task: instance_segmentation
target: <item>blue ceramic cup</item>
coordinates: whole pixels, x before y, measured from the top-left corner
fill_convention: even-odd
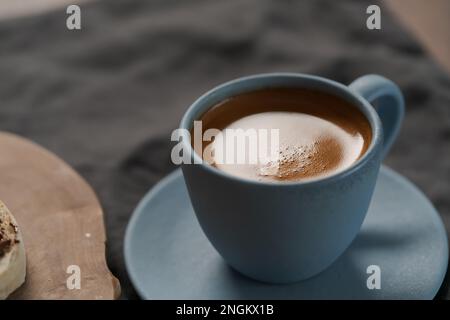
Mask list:
[[[198,164],[182,164],[182,170],[191,201],[202,230],[215,248],[230,266],[251,278],[272,283],[288,283],[312,277],[332,264],[349,246],[359,231],[368,209],[373,193],[382,159],[386,154],[397,136],[404,114],[404,101],[399,89],[392,81],[377,75],[365,75],[347,86],[325,78],[303,74],[281,73],[272,73],[246,77],[228,82],[213,89],[202,96],[192,104],[183,117],[180,127],[190,131],[194,120],[198,120],[205,111],[225,99],[242,93],[270,87],[297,87],[314,89],[339,96],[359,108],[369,121],[372,131],[372,141],[366,153],[350,167],[333,175],[309,181],[287,182],[266,182],[254,181],[230,175],[206,163]],[[200,156],[193,151],[188,134],[183,135],[183,147],[191,152],[192,157],[200,162]]]

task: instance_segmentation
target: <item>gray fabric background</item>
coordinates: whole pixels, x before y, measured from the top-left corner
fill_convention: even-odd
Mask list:
[[[174,168],[170,163],[170,133],[176,127],[183,112],[194,99],[210,88],[227,80],[248,74],[275,71],[288,71],[318,74],[347,84],[357,77],[367,73],[379,73],[400,84],[406,98],[407,114],[400,137],[386,160],[387,164],[413,181],[427,194],[440,212],[446,226],[450,231],[450,79],[397,23],[382,6],[382,31],[370,31],[365,28],[365,8],[376,1],[309,1],[229,0],[225,1],[191,0],[124,1],[104,0],[82,5],[82,31],[70,32],[65,27],[65,9],[38,16],[0,22],[0,129],[28,137],[56,153],[79,171],[96,190],[105,209],[108,240],[108,258],[111,270],[121,279],[125,299],[136,297],[127,277],[123,261],[122,246],[125,227],[132,211],[139,200],[155,183]],[[449,297],[448,288],[444,285],[438,297]]]

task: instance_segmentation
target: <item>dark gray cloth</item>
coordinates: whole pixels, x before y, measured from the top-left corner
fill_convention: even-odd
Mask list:
[[[106,0],[82,4],[82,31],[68,31],[65,26],[65,8],[40,16],[0,21],[0,128],[30,138],[59,155],[81,173],[97,192],[105,209],[108,240],[108,257],[110,268],[121,280],[124,298],[136,297],[126,274],[122,252],[125,227],[137,202],[155,183],[174,168],[170,161],[170,134],[191,102],[203,92],[225,81],[248,74],[277,71],[286,71],[318,74],[347,84],[357,77],[369,73],[380,73],[399,84],[406,98],[406,118],[399,138],[385,162],[417,184],[430,198],[441,214],[447,229],[450,230],[450,78],[424,52],[414,39],[403,30],[382,4],[382,31],[370,31],[365,27],[366,7],[377,1],[300,1],[230,0],[224,1],[194,0],[181,1],[169,0],[147,1],[125,0]],[[448,288],[444,285],[438,297],[449,297]]]

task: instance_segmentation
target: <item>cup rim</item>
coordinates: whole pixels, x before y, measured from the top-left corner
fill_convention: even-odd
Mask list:
[[[281,72],[275,72],[271,73],[264,73],[241,77],[228,81],[213,88],[208,91],[195,100],[186,111],[181,120],[179,128],[183,129],[181,135],[183,147],[189,149],[191,158],[193,163],[183,165],[200,165],[212,173],[229,180],[245,184],[261,186],[275,187],[310,186],[333,182],[348,176],[357,171],[375,156],[377,146],[383,143],[383,133],[380,119],[378,114],[370,103],[358,93],[350,89],[348,86],[327,78],[303,73]],[[204,105],[204,100],[212,96],[216,95],[223,90],[241,83],[252,82],[256,80],[267,79],[271,78],[280,78],[297,80],[302,79],[319,85],[313,88],[320,90],[326,87],[330,89],[329,93],[339,96],[358,108],[368,120],[371,127],[372,135],[371,143],[365,153],[356,161],[350,166],[343,170],[324,177],[311,178],[307,180],[289,181],[261,181],[244,178],[230,174],[204,162],[200,156],[196,153],[191,144],[190,137],[185,133],[190,131],[193,123],[199,115],[198,109]],[[242,91],[241,93],[254,91],[260,89],[264,89],[265,85],[261,87]],[[212,108],[215,104],[210,104],[202,113]],[[279,85],[274,85],[274,87],[282,87]]]

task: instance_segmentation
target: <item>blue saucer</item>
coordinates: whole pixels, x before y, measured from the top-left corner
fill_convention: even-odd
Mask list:
[[[134,212],[127,229],[124,246],[126,266],[133,285],[143,299],[433,299],[441,284],[447,268],[448,250],[446,231],[438,214],[429,201],[413,184],[392,170],[382,167],[370,208],[359,235],[343,255],[329,268],[313,278],[290,285],[271,285],[246,278],[226,265],[204,235],[195,217],[180,170],[175,171],[156,185],[143,199]],[[380,268],[380,289],[368,289],[367,280],[370,276],[366,269],[373,264]]]

